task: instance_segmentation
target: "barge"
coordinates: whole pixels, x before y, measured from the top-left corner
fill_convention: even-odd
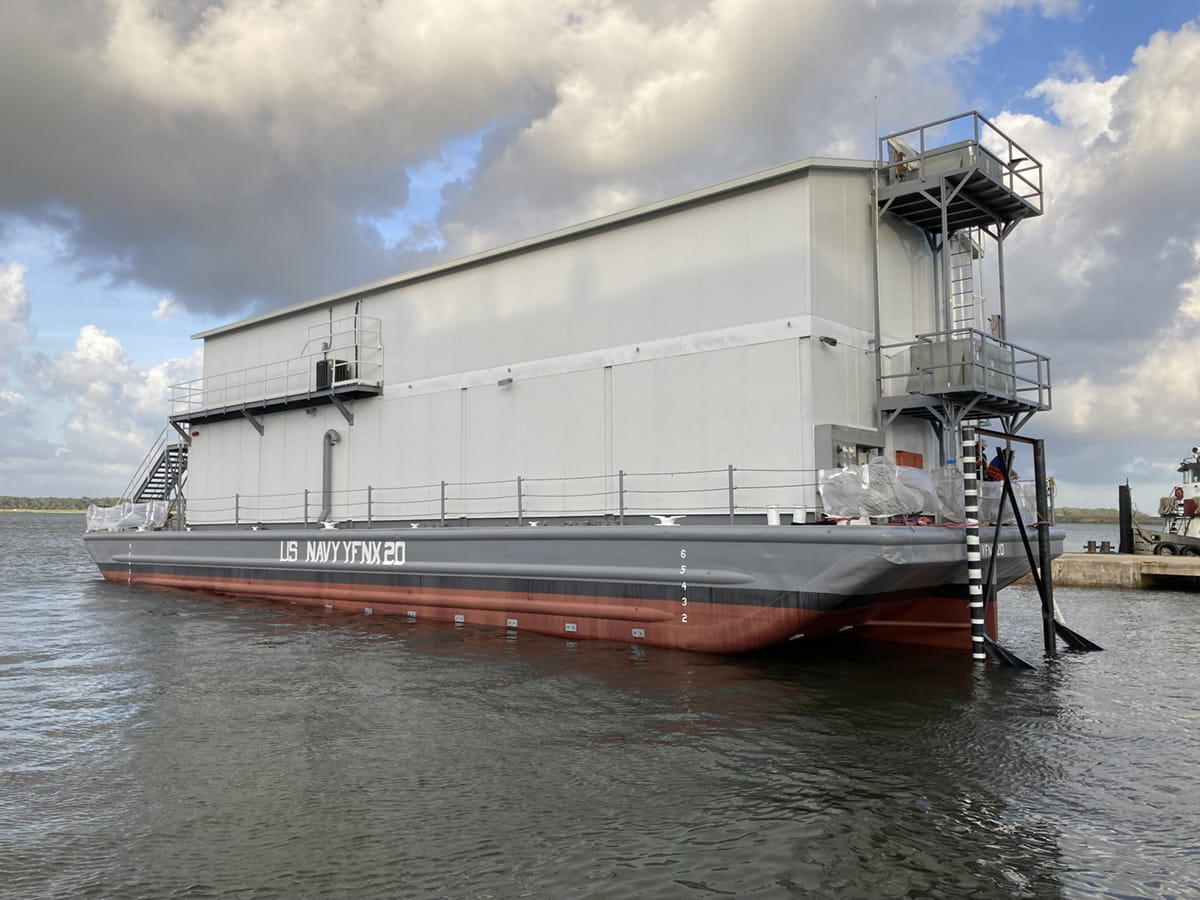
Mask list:
[[[169,421],[117,508],[90,510],[85,543],[105,580],[126,584],[181,588],[345,610],[713,652],[738,652],[837,635],[982,651],[983,634],[997,635],[996,605],[986,599],[1037,565],[1022,526],[1039,524],[1033,543],[1044,561],[1063,549],[1036,502],[979,502],[973,429],[980,424],[1013,436],[1050,403],[1049,358],[1008,341],[1003,271],[997,304],[984,304],[985,262],[1003,268],[1003,243],[1017,223],[1042,213],[1041,163],[974,111],[880,138],[876,161],[812,158],[521,242],[205,331],[203,377],[174,387]]]

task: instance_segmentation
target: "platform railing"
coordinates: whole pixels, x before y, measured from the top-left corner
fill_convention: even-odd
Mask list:
[[[913,394],[935,396],[966,391],[979,393],[996,399],[1016,402],[1029,409],[1049,410],[1051,402],[1050,359],[1046,356],[972,328],[917,335],[914,340],[880,346],[881,368],[879,382],[880,396],[884,398]]]
[[[964,167],[949,161],[950,155],[965,147],[969,153],[967,162],[986,171],[1009,191],[1027,202],[1040,213],[1043,209],[1043,168],[1041,163],[1019,144],[988,119],[976,111],[937,120],[915,128],[886,135],[879,139],[880,181],[884,185],[930,177],[941,169]]]
[[[188,497],[188,524],[253,528],[284,525],[314,527],[335,523],[340,527],[377,527],[383,523],[429,527],[492,522],[523,525],[557,522],[583,523],[682,522],[689,517],[707,522],[733,522],[740,517],[757,516],[768,522],[811,520],[820,506],[817,469],[741,468],[730,465],[723,468],[672,472],[618,472],[605,475],[562,477],[527,477],[465,482],[442,481],[408,486],[374,486],[331,491],[332,506],[328,524],[319,521],[323,493],[316,487],[290,492]]]
[[[307,397],[346,385],[381,385],[383,378],[383,351],[380,319],[353,314],[310,328],[302,352],[297,356],[225,372],[208,374],[170,387],[171,418],[180,419],[197,412],[244,407],[249,404],[290,397]],[[327,383],[318,383],[319,363],[324,363]]]

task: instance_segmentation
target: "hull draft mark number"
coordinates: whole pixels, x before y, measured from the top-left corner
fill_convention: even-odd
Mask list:
[[[686,624],[688,621],[688,613],[687,609],[688,605],[686,573],[687,571],[687,564],[682,561],[679,568],[679,572],[681,579],[680,585],[681,593],[681,624]],[[680,560],[686,560],[687,556],[687,552],[686,548],[680,548]]]

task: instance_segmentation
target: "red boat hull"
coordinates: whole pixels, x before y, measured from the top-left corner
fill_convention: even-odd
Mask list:
[[[566,638],[631,642],[703,652],[738,653],[798,640],[812,640],[835,636],[970,651],[971,639],[966,596],[937,596],[924,592],[899,592],[874,598],[857,598],[854,603],[828,610],[799,608],[782,602],[775,605],[710,602],[682,606],[680,601],[500,590],[470,590],[433,587],[367,584],[332,584],[326,581],[303,581],[104,569],[104,577],[111,582],[202,591],[358,613],[378,614],[523,631]],[[993,639],[998,635],[995,604],[987,610],[987,631]]]

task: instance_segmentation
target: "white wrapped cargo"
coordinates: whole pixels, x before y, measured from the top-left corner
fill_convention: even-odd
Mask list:
[[[88,506],[85,530],[90,531],[154,530],[160,528],[165,524],[168,514],[168,503],[162,499],[138,503],[125,502],[110,507]]]

